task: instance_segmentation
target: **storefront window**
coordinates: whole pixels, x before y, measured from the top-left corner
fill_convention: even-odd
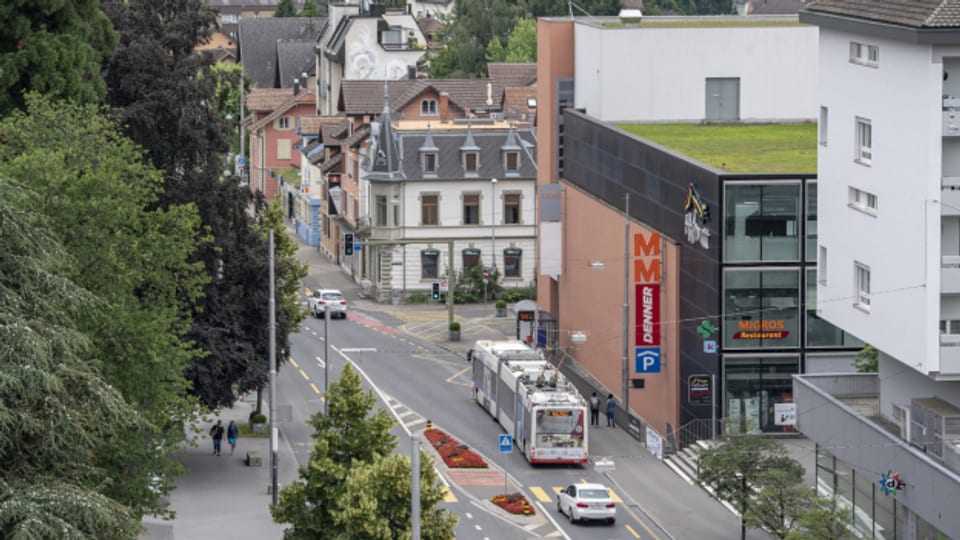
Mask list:
[[[799,224],[801,204],[800,183],[763,185],[727,183],[725,187],[724,256],[725,261],[798,261],[800,249],[799,242]]]
[[[856,337],[849,334],[827,321],[822,319],[816,314],[817,298],[817,289],[816,270],[806,270],[805,320],[806,324],[806,346],[811,347],[863,347],[864,343]]]
[[[735,357],[725,356],[724,361],[725,413],[727,434],[767,432],[783,432],[793,430],[792,426],[779,426],[775,424],[774,406],[778,403],[788,403],[793,402],[792,375],[799,373],[799,356],[788,356],[764,357],[753,356],[745,357]]]
[[[796,347],[800,345],[799,336],[800,287],[798,270],[739,270],[729,269],[724,272],[724,333],[723,348],[728,349],[745,349],[767,347]]]

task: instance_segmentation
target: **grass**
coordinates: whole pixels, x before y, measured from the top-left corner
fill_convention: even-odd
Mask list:
[[[239,433],[239,437],[246,438],[269,438],[269,432],[261,433],[254,433],[251,428],[249,424],[245,423],[238,423]]]
[[[686,124],[620,124],[620,128],[630,133],[640,136],[711,166],[734,173],[814,173],[817,169],[817,127],[815,123],[803,124],[748,124],[726,125]]]
[[[722,20],[712,20],[706,17],[702,18],[691,17],[689,20],[663,20],[659,21],[651,18],[644,18],[638,26],[636,23],[625,25],[621,22],[604,22],[603,26],[607,28],[621,28],[627,26],[633,27],[634,26],[664,28],[691,27],[699,28],[722,27],[756,27],[761,26],[765,27],[782,26],[801,26],[801,23],[797,21],[753,20],[748,19],[742,20],[730,20],[729,18]]]

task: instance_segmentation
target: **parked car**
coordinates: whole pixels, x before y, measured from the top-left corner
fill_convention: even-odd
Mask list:
[[[311,300],[313,304],[314,314],[317,318],[324,318],[329,311],[331,318],[346,318],[348,307],[346,300],[341,291],[334,289],[321,289],[314,292]]]
[[[557,497],[557,508],[560,513],[567,516],[571,523],[579,521],[594,520],[603,520],[612,525],[616,519],[616,505],[612,498],[608,489],[603,484],[589,483],[571,484],[559,493]]]

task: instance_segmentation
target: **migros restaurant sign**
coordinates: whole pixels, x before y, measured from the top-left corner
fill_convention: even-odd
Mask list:
[[[737,340],[750,339],[784,339],[789,335],[789,331],[785,330],[785,322],[781,319],[773,320],[743,320],[739,321],[739,331],[733,334],[732,338]]]

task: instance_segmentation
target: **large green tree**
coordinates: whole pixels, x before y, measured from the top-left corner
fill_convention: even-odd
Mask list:
[[[788,540],[849,540],[860,537],[851,530],[852,518],[852,512],[849,506],[841,505],[838,496],[832,497],[816,497],[813,507],[806,512],[798,521],[798,527],[787,536]]]
[[[106,495],[112,481],[110,473],[98,461],[100,450],[128,432],[143,429],[143,422],[115,390],[102,380],[95,360],[86,359],[91,340],[77,329],[76,321],[83,320],[105,305],[66,276],[75,274],[74,261],[57,240],[58,235],[43,216],[33,211],[41,195],[0,175],[0,293],[0,463],[0,538],[63,539],[136,538],[140,528],[138,517],[129,508]]]
[[[815,493],[811,488],[803,485],[802,476],[796,476],[796,471],[787,469],[774,469],[765,472],[759,479],[759,490],[755,492],[754,499],[747,509],[746,520],[748,525],[755,528],[762,528],[777,538],[784,539],[799,528],[799,520],[815,505]]]
[[[51,226],[76,264],[66,277],[101,298],[101,308],[77,319],[76,326],[91,338],[87,359],[97,359],[104,378],[136,407],[144,422],[140,430],[122,433],[98,458],[116,474],[108,492],[140,511],[152,511],[158,496],[147,482],[151,475],[169,478],[177,474],[179,466],[169,457],[178,438],[165,432],[165,426],[185,421],[196,407],[183,372],[199,354],[187,339],[192,305],[198,299],[205,277],[200,264],[191,262],[200,221],[194,206],[153,207],[162,185],[162,175],[143,160],[142,153],[97,107],[56,101],[30,93],[25,112],[17,111],[0,122],[5,144],[0,147],[0,168],[36,195],[33,210],[47,216]]]
[[[486,57],[488,62],[536,62],[537,52],[536,20],[526,18],[518,21],[506,40],[506,46],[502,44],[500,38],[494,37],[488,45]]]
[[[157,205],[195,204],[208,242],[202,242],[195,260],[202,262],[209,281],[193,318],[190,336],[205,355],[193,362],[187,371],[194,392],[205,406],[231,406],[241,392],[260,387],[266,383],[269,363],[268,318],[267,243],[255,224],[263,207],[262,199],[254,198],[236,177],[222,178],[227,150],[225,119],[216,109],[216,77],[211,76],[212,58],[193,52],[194,45],[207,38],[217,16],[203,0],[112,0],[102,6],[121,35],[117,49],[106,65],[105,76],[108,83],[107,102],[116,109],[128,136],[146,149],[148,159],[164,173],[164,188]],[[282,364],[289,355],[289,335],[294,329],[298,314],[285,308],[277,312],[277,363]],[[294,265],[279,265],[278,281],[296,281],[296,277],[282,272]],[[281,297],[277,306],[290,306]]]
[[[276,5],[275,11],[273,16],[277,18],[292,17],[297,17],[297,12],[293,0],[279,0]]]
[[[56,97],[91,103],[99,102],[106,89],[100,74],[101,63],[115,45],[116,37],[107,18],[100,12],[98,0],[29,0],[0,2],[0,80],[0,117],[23,105],[23,93],[32,90]]]

